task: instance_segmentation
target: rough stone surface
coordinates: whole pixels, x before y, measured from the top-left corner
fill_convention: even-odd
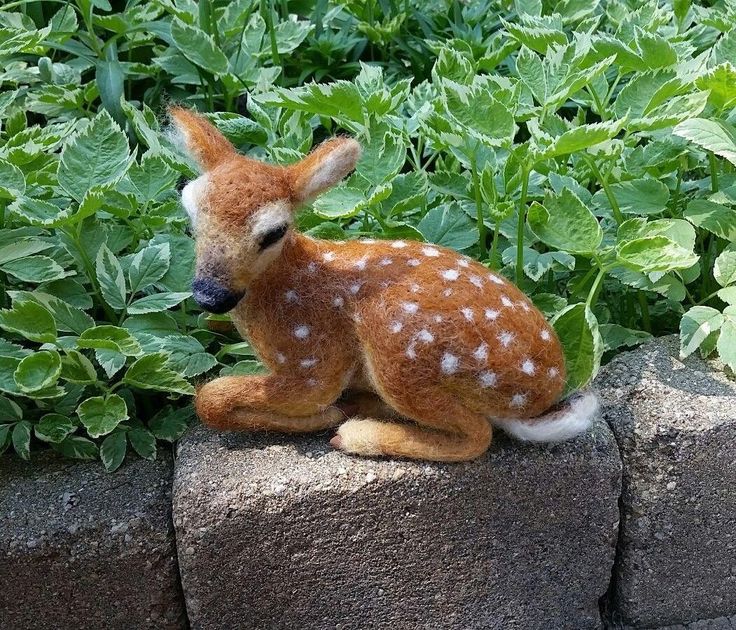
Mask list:
[[[701,620],[689,623],[664,626],[652,630],[736,630],[736,616],[730,617],[720,617],[715,619]],[[607,630],[629,630],[633,627],[620,624],[607,624]]]
[[[621,532],[612,588],[611,621],[644,629],[733,615],[736,611],[736,386],[723,374],[696,357],[680,362],[676,336],[655,341],[616,358],[603,370],[597,384],[604,397],[604,415],[615,432],[624,465]]]
[[[172,464],[170,455],[155,462],[131,460],[113,474],[106,473],[100,463],[72,462],[49,452],[35,455],[30,464],[8,455],[0,459],[0,628],[16,630],[55,630],[175,628],[185,627],[185,617],[178,579],[175,545],[170,511]]]
[[[499,436],[487,455],[473,463],[449,465],[355,458],[327,449],[328,434],[308,437],[220,434],[198,427],[179,446],[175,469],[173,508],[183,586],[191,628],[348,630],[481,629],[583,629],[600,627],[599,600],[608,587],[617,533],[621,470],[615,440],[602,420],[589,435],[565,444],[547,447],[524,446]]]

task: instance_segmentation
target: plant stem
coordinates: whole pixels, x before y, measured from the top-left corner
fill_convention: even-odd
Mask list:
[[[586,305],[588,308],[592,308],[597,300],[602,284],[601,284],[606,272],[606,268],[600,266],[598,273],[589,292],[588,296],[586,300]]]
[[[595,163],[594,159],[583,153],[583,158],[589,166],[594,175],[601,185],[612,209],[614,217],[618,225],[624,222],[624,218],[617,201],[614,196],[607,181],[603,176]]]
[[[711,191],[715,193],[719,191],[718,170],[718,166],[716,158],[714,152],[708,152],[709,163],[710,169],[711,187]]]
[[[494,265],[497,255],[497,246],[499,238],[500,226],[501,222],[497,221],[495,225],[493,239],[489,259],[493,268],[495,269]]]
[[[476,147],[471,156],[471,169],[474,191],[476,210],[477,227],[478,227],[480,247],[483,258],[487,258],[488,252],[486,237],[486,229],[483,217],[483,211],[480,187],[480,182],[477,167],[477,152],[478,146],[476,143]]]
[[[273,0],[262,0],[261,6],[264,17],[269,34],[272,62],[276,66],[280,66],[280,60],[273,21]]]
[[[517,238],[517,244],[515,278],[517,286],[521,282],[523,275],[523,264],[524,260],[523,251],[524,231],[526,216],[526,206],[528,186],[531,169],[530,165],[524,164],[522,168],[522,173],[521,192],[518,209]]]
[[[637,294],[642,316],[642,320],[644,327],[644,331],[651,333],[651,323],[648,305],[646,299],[646,297],[643,292],[639,291]]]

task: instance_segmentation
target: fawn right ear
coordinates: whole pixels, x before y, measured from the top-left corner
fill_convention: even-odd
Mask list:
[[[218,129],[205,118],[191,110],[176,106],[169,107],[169,114],[176,132],[187,151],[205,173],[238,154],[233,146]]]
[[[326,141],[301,161],[288,168],[292,178],[292,189],[295,200],[299,202],[307,202],[338,183],[354,169],[360,157],[361,151],[359,143],[355,139],[342,137]]]

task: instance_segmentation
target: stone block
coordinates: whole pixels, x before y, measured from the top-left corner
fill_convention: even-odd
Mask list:
[[[170,455],[153,462],[138,459],[129,461],[115,473],[106,473],[100,463],[78,462],[62,459],[53,452],[37,453],[29,464],[6,454],[0,460],[0,627],[14,630],[159,629],[184,628],[186,623],[179,584],[171,509],[172,460]]]
[[[724,374],[695,356],[681,362],[678,357],[678,338],[669,336],[618,356],[602,372],[596,384],[603,395],[603,414],[615,433],[623,463],[622,524],[611,594],[610,610],[612,622],[639,628],[655,628],[736,614],[736,385]]]
[[[517,444],[498,434],[488,454],[476,461],[462,464],[441,464],[351,457],[328,448],[329,435],[297,436],[219,434],[199,426],[180,443],[176,460],[173,505],[182,583],[192,629],[412,630],[417,629],[581,630],[600,627],[599,600],[608,588],[617,535],[620,467],[616,444],[606,423],[599,421],[590,434],[564,444],[542,447]]]

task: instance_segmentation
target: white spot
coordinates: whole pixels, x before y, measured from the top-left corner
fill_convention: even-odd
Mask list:
[[[323,260],[327,262],[330,262],[336,259],[336,255],[334,252],[330,251],[323,253]]]
[[[457,261],[458,266],[465,268],[469,267],[469,263],[468,261],[464,259],[461,259]]]
[[[522,300],[516,303],[526,312],[528,312],[530,311],[530,307],[529,306],[526,302]]]
[[[292,303],[298,301],[298,294],[293,290],[287,290],[285,293],[285,300],[290,303]]]
[[[310,328],[306,325],[300,325],[295,327],[293,333],[295,337],[302,340],[307,338],[310,333]]]
[[[486,360],[488,356],[488,347],[487,343],[483,342],[473,351],[473,356],[477,361],[481,362]]]
[[[384,280],[382,281],[381,281],[379,286],[384,289],[389,287],[391,283],[385,280]]]
[[[513,333],[506,331],[502,331],[497,337],[498,341],[505,347],[507,347],[511,344],[515,337]]]
[[[473,309],[469,308],[462,308],[461,311],[466,320],[472,322],[474,319],[474,314]]]
[[[417,339],[425,343],[432,343],[434,340],[434,336],[428,330],[422,329],[416,335]]]
[[[407,347],[405,354],[406,354],[407,358],[411,359],[412,360],[416,359],[416,351],[415,349],[416,343],[413,339]]]
[[[433,318],[436,323],[440,323],[443,321],[443,317],[440,315],[435,315],[434,318]]]
[[[495,373],[490,371],[485,371],[478,375],[478,380],[482,388],[486,388],[493,387],[497,382],[497,377]]]
[[[549,378],[556,378],[559,374],[559,372],[557,368],[552,367],[548,369],[547,373]]]
[[[550,332],[546,329],[543,329],[540,334],[541,339],[545,341],[549,341],[551,338]]]
[[[279,352],[277,352],[275,356],[278,363],[282,364],[286,363],[287,359],[287,358],[283,353]]]
[[[452,295],[453,293],[453,289],[449,288],[448,288],[443,291],[443,295],[446,297],[448,297]]]
[[[501,302],[503,306],[508,307],[513,307],[513,303],[506,295],[502,295],[501,298]]]
[[[506,282],[494,274],[490,273],[488,276],[489,281],[496,284],[500,285],[504,285],[505,283]]]
[[[492,309],[488,308],[486,309],[485,310],[485,317],[491,321],[495,321],[498,317],[500,315],[499,311]]]
[[[441,369],[444,374],[452,374],[456,372],[458,368],[459,362],[458,357],[448,352],[445,352],[442,357],[441,362]]]
[[[412,293],[416,293],[420,291],[421,287],[417,284],[416,283],[412,283],[410,286],[410,290]]]
[[[515,408],[523,407],[526,403],[527,399],[527,394],[523,393],[518,393],[513,395],[510,403],[510,407]]]
[[[311,357],[303,359],[300,362],[300,366],[304,368],[308,368],[312,367],[318,363],[318,359],[314,357]]]
[[[441,275],[444,279],[449,281],[453,281],[457,280],[459,276],[459,272],[454,269],[447,269],[442,272]]]
[[[352,284],[349,289],[351,294],[356,295],[360,290],[363,284],[362,282],[359,282]]]
[[[399,321],[395,321],[391,323],[389,328],[391,332],[395,334],[400,332],[403,328],[403,324]]]
[[[360,239],[360,243],[369,245],[377,243],[375,239],[365,238],[367,239]]]
[[[391,247],[394,248],[399,249],[407,247],[407,244],[403,241],[399,240],[392,242]]]
[[[313,273],[317,271],[318,267],[317,263],[315,262],[310,262],[307,267],[307,269],[309,273]]]
[[[419,260],[414,258],[407,260],[407,263],[406,263],[408,266],[415,267],[421,264]]]
[[[440,251],[437,249],[433,247],[422,247],[422,252],[425,256],[430,257],[436,257],[440,256]]]
[[[343,306],[344,305],[344,301],[343,297],[339,296],[335,296],[337,297],[334,297],[332,302],[333,306],[338,308]]]
[[[402,307],[403,311],[409,314],[414,314],[418,312],[419,308],[418,303],[414,302],[403,302]]]
[[[310,387],[315,387],[318,383],[318,381],[314,378],[310,378],[306,380],[306,384]]]
[[[366,269],[368,257],[364,255],[360,260],[356,261],[354,265],[356,269],[362,270]]]
[[[392,264],[393,263],[393,259],[389,258],[384,258],[378,263],[382,266],[387,266]]]
[[[469,277],[469,281],[475,286],[479,288],[482,288],[483,284],[482,278],[476,275],[472,275]]]
[[[532,375],[536,372],[536,367],[533,361],[527,358],[521,365],[521,371],[528,375]]]

